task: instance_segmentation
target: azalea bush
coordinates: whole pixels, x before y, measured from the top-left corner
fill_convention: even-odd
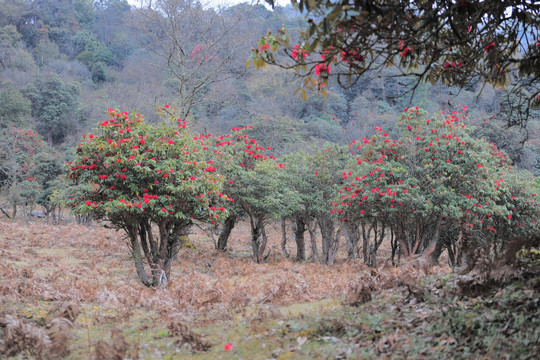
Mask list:
[[[226,221],[223,231],[218,242],[218,248],[223,249],[230,232],[227,224],[234,224],[235,219],[248,219],[250,226],[252,251],[254,260],[258,263],[264,261],[264,253],[268,240],[265,227],[270,219],[278,219],[283,213],[288,212],[294,192],[282,183],[280,175],[285,167],[284,163],[279,163],[275,157],[269,153],[270,147],[261,146],[256,139],[248,137],[247,132],[253,131],[253,126],[246,126],[242,128],[232,128],[232,134],[217,138],[214,145],[220,155],[216,163],[219,169],[228,179],[224,185],[224,192],[234,199],[230,212],[234,218],[229,217]]]
[[[246,175],[255,173],[257,164],[265,162],[275,165],[276,157],[266,153],[271,149],[259,145],[256,139],[248,137],[246,133],[251,130],[253,126],[231,128],[231,133],[215,137],[211,135],[204,136],[206,144],[216,155],[215,165],[219,172],[227,178],[223,185],[223,192],[233,199],[229,207],[229,214],[220,230],[216,248],[223,251],[227,249],[228,240],[232,230],[239,220],[248,218],[246,199],[253,184],[246,184]],[[262,257],[266,244],[266,238],[263,221],[260,227],[255,226],[252,230],[253,234],[259,234],[253,238],[257,251],[253,253],[255,259]],[[272,208],[260,210],[265,215],[272,212]],[[256,197],[255,193],[250,197]]]
[[[87,134],[77,150],[75,161],[69,163],[68,178],[78,185],[69,203],[75,213],[91,215],[94,219],[105,220],[117,229],[122,229],[128,237],[137,273],[143,284],[150,286],[163,285],[170,276],[171,265],[181,243],[182,236],[186,235],[195,221],[214,223],[222,221],[228,216],[227,207],[232,200],[222,193],[224,177],[217,172],[213,162],[217,155],[205,145],[205,139],[189,132],[185,122],[172,116],[167,121],[155,126],[147,125],[140,114],[130,114],[109,109],[110,118],[99,124],[96,133]],[[145,261],[150,267],[147,272]]]
[[[288,217],[295,223],[294,230],[297,247],[297,259],[302,261],[305,257],[304,233],[307,229],[310,235],[310,243],[313,259],[328,264],[333,264],[337,252],[342,231],[340,225],[331,215],[328,208],[334,195],[343,184],[342,171],[351,157],[349,149],[338,145],[330,145],[322,150],[309,154],[302,151],[285,156],[282,161],[286,164],[285,170],[281,176],[283,186],[293,191],[295,195],[288,198],[289,205],[288,212],[283,215]],[[315,238],[317,227],[321,230],[321,251],[320,255]]]
[[[397,247],[402,255],[409,256],[420,253],[432,254],[433,259],[437,260],[443,250],[447,249],[454,264],[480,245],[489,250],[498,234],[504,233],[505,237],[531,234],[537,227],[535,220],[538,216],[538,209],[534,193],[527,189],[527,183],[514,180],[517,175],[506,155],[493,145],[481,140],[473,138],[465,124],[466,111],[440,115],[430,118],[421,108],[405,109],[398,122],[402,132],[401,138],[393,139],[379,127],[375,136],[351,144],[351,149],[359,155],[343,175],[346,184],[340,189],[334,202],[332,211],[339,219],[359,229],[364,239],[364,258],[369,257],[371,265],[375,264],[376,252],[385,235],[389,235],[394,251]],[[367,241],[373,241],[369,246],[370,253],[366,253]]]

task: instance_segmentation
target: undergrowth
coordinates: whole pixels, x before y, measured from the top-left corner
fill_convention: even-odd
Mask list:
[[[248,254],[249,240],[240,233],[233,234],[232,246],[236,253],[218,254],[203,233],[190,236],[195,249],[185,249],[180,254],[168,287],[152,289],[140,285],[132,271],[131,260],[119,233],[98,227],[26,225],[0,221],[0,327],[0,357],[83,359],[242,359],[441,358],[445,359],[494,358],[529,359],[539,352],[540,326],[539,299],[540,279],[535,261],[524,262],[527,271],[495,286],[481,287],[478,279],[467,280],[444,267],[425,268],[409,262],[398,268],[389,266],[372,269],[365,267],[361,261],[340,261],[334,266],[294,262],[284,258],[262,265],[253,264],[249,257],[241,256],[244,250]],[[63,310],[68,306],[76,307],[78,316]]]

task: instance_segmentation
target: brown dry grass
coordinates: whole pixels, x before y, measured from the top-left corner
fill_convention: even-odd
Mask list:
[[[256,324],[267,318],[280,318],[280,306],[321,301],[325,299],[360,303],[367,300],[354,298],[364,294],[367,287],[374,293],[382,289],[393,287],[404,278],[413,279],[425,276],[426,270],[414,262],[395,269],[383,260],[388,256],[387,250],[381,252],[381,267],[374,269],[368,268],[359,260],[346,260],[344,250],[333,266],[310,262],[301,263],[285,258],[277,251],[281,237],[277,226],[269,228],[271,262],[256,264],[250,258],[249,227],[242,223],[233,232],[230,243],[233,251],[222,253],[215,250],[212,242],[203,231],[197,229],[189,238],[196,249],[181,249],[166,288],[146,288],[138,279],[122,233],[96,225],[89,227],[73,224],[50,226],[40,221],[24,224],[1,219],[0,227],[0,313],[24,318],[37,326],[44,326],[58,315],[58,308],[67,302],[78,304],[82,311],[73,329],[77,334],[76,358],[91,351],[97,357],[111,346],[104,338],[103,330],[122,324],[124,330],[138,336],[153,329],[151,339],[172,336],[162,329],[172,322],[204,327],[215,322],[244,319]],[[131,344],[130,353],[138,353],[140,347]],[[445,268],[434,268],[429,271],[446,272]],[[294,253],[294,244],[288,244],[289,252]],[[57,351],[66,351],[65,345]],[[61,316],[69,318],[69,312]],[[127,351],[123,346],[119,351]]]
[[[6,299],[21,302],[36,301],[71,301],[96,303],[105,308],[128,308],[139,307],[159,310],[162,314],[177,314],[192,315],[211,310],[225,311],[256,304],[269,304],[280,305],[331,298],[343,297],[359,283],[372,282],[379,288],[392,286],[405,272],[414,277],[418,269],[406,266],[399,268],[387,267],[377,272],[365,267],[360,260],[338,260],[337,264],[331,266],[310,262],[300,263],[281,257],[271,263],[255,264],[249,256],[248,228],[244,224],[236,229],[232,236],[231,245],[237,252],[224,254],[214,250],[212,242],[199,231],[192,234],[191,239],[197,249],[182,249],[173,267],[173,273],[167,288],[145,288],[137,279],[122,233],[96,225],[90,228],[74,224],[51,226],[36,222],[26,225],[2,220],[0,224],[1,257],[4,261],[0,264],[0,295]],[[279,235],[274,229],[270,234],[273,241],[279,240]],[[276,248],[276,243],[269,246]]]

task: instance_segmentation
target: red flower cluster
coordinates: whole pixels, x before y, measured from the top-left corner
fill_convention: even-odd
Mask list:
[[[453,61],[451,62],[445,62],[442,67],[445,70],[454,71],[462,67],[463,65],[464,64],[460,61],[457,63]]]
[[[303,48],[299,48],[299,45],[297,44],[295,45],[294,45],[291,55],[296,61],[299,61],[300,57],[305,60],[306,59],[308,55]]]
[[[320,63],[316,65],[315,66],[314,71],[317,76],[321,76],[326,77],[331,73],[331,68],[329,64],[324,63]]]
[[[413,48],[409,48],[409,47],[404,45],[406,44],[402,41],[400,41],[400,56],[402,57],[406,57],[410,55],[413,51]]]

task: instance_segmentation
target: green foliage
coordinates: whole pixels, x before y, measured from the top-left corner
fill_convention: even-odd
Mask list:
[[[101,63],[103,65],[109,65],[113,64],[114,58],[112,51],[103,43],[99,41],[95,35],[87,30],[83,30],[75,34],[72,39],[73,42],[78,54],[77,59],[87,66],[91,70],[97,63]]]
[[[343,220],[354,224],[382,222],[391,227],[403,253],[409,255],[425,249],[432,251],[435,245],[451,247],[460,238],[466,238],[479,244],[492,243],[498,239],[506,239],[520,235],[531,235],[538,229],[534,221],[539,215],[535,196],[526,186],[532,179],[526,180],[512,168],[506,154],[484,141],[472,138],[470,130],[464,126],[465,115],[458,112],[444,115],[440,118],[427,118],[425,112],[417,108],[404,111],[398,123],[402,130],[402,138],[392,140],[381,128],[377,128],[378,134],[351,146],[358,154],[357,160],[351,164],[351,171],[343,173],[344,185],[339,191],[339,197],[334,203],[333,212]]]
[[[21,42],[22,35],[18,32],[16,27],[12,25],[8,25],[0,28],[0,70],[9,69],[24,71],[30,71],[35,68],[35,64],[30,53],[24,48]]]
[[[34,49],[33,53],[35,60],[40,67],[47,65],[56,60],[60,59],[65,58],[60,52],[58,47],[56,43],[52,42],[48,39],[44,38],[46,39],[41,39]]]
[[[170,223],[181,222],[190,225],[196,220],[208,222],[217,221],[226,216],[227,212],[223,206],[228,197],[219,195],[224,178],[209,164],[213,157],[185,128],[185,123],[180,122],[177,127],[162,123],[155,127],[144,123],[140,115],[135,114],[130,117],[126,112],[122,113],[110,110],[111,119],[102,122],[96,135],[88,134],[78,149],[75,161],[69,164],[70,168],[68,177],[82,185],[77,194],[71,198],[71,205],[76,213],[90,213],[95,219],[107,219],[120,228],[132,226],[145,219],[158,223]]]
[[[351,156],[345,147],[335,145],[331,145],[327,149],[311,154],[300,151],[286,155],[281,159],[286,166],[284,170],[280,176],[281,182],[284,186],[294,191],[296,195],[289,200],[294,207],[291,207],[288,214],[284,214],[284,217],[293,217],[298,216],[308,219],[317,217],[328,213],[328,207],[335,192],[339,190],[341,179],[341,174]]]
[[[16,46],[18,44],[22,37],[20,33],[18,32],[16,27],[12,25],[7,25],[1,28],[0,29],[0,43],[2,47],[3,50],[7,49],[7,48]]]
[[[14,88],[10,82],[5,82],[0,85],[0,129],[7,129],[12,126],[25,128],[29,126],[30,121],[31,107],[30,101],[23,96],[21,92]]]
[[[233,199],[232,210],[238,216],[248,215],[264,219],[277,218],[286,204],[283,200],[286,198],[288,189],[280,184],[279,174],[284,165],[276,163],[276,157],[267,154],[268,148],[262,146],[253,138],[248,137],[246,132],[251,133],[254,129],[253,125],[242,128],[233,128],[233,134],[210,139],[209,146],[213,147],[219,155],[216,161],[216,166],[218,170],[227,180],[224,185],[223,191]]]
[[[280,182],[283,187],[294,191],[292,196],[287,199],[289,206],[286,212],[281,215],[285,218],[295,218],[300,217],[306,219],[315,216],[316,212],[322,210],[319,208],[321,199],[320,194],[313,190],[313,185],[315,181],[315,176],[313,167],[314,163],[310,159],[309,155],[301,150],[284,156],[281,159],[285,165],[284,171],[280,172]]]
[[[44,146],[42,141],[36,133],[31,130],[13,127],[0,130],[0,192],[2,196],[2,203],[0,203],[0,210],[8,217],[16,216],[17,206],[30,204],[34,202],[39,195],[39,184],[33,175],[36,164],[36,155]],[[12,208],[12,214],[8,212],[7,208]]]
[[[22,91],[32,102],[32,115],[37,119],[37,129],[40,134],[45,137],[50,145],[59,143],[63,141],[66,135],[77,127],[79,102],[79,87],[75,84],[62,81],[60,77],[56,75],[51,74],[40,77],[25,87]]]
[[[452,1],[374,1],[352,2],[314,1],[290,1],[307,19],[308,24],[300,36],[300,40],[293,45],[288,31],[284,26],[274,34],[270,31],[260,39],[246,65],[253,63],[256,69],[264,67],[266,63],[278,63],[282,66],[292,68],[303,76],[301,91],[302,98],[306,99],[306,90],[316,90],[325,95],[329,77],[336,74],[341,85],[347,87],[356,82],[363,75],[377,73],[384,76],[383,69],[396,66],[401,73],[395,76],[410,77],[416,86],[423,82],[434,85],[439,82],[448,85],[463,88],[480,81],[502,87],[512,84],[512,91],[522,99],[515,109],[520,115],[522,125],[528,117],[528,108],[540,105],[538,82],[539,69],[538,56],[540,49],[538,45],[540,9],[528,1],[515,1],[511,2],[489,1],[481,6],[473,2],[464,2],[457,5]],[[292,62],[277,58],[278,49],[283,49],[285,54]],[[526,96],[520,96],[524,89],[530,91]]]
[[[276,117],[269,117],[259,118],[253,121],[253,125],[249,130],[249,135],[259,140],[265,146],[272,148],[276,154],[282,154],[287,153],[296,148],[303,140],[303,128],[301,123],[290,117],[286,116],[278,116]]]
[[[98,62],[94,63],[91,69],[92,76],[92,80],[96,83],[100,83],[106,81],[107,78],[106,73],[105,65],[101,62]]]
[[[33,31],[33,36],[26,41],[33,45],[37,44],[42,36],[46,35],[49,39],[57,44],[62,52],[69,52],[72,45],[70,39],[75,29],[86,28],[90,26],[94,20],[94,16],[92,6],[92,2],[87,0],[39,0],[38,13],[40,19],[27,25],[29,31]]]
[[[65,185],[60,179],[60,175],[64,174],[64,165],[61,160],[62,158],[58,152],[51,148],[45,146],[34,156],[35,165],[31,172],[32,175],[40,186],[40,192],[37,198],[37,203],[49,210],[55,205],[52,199],[54,192]]]

